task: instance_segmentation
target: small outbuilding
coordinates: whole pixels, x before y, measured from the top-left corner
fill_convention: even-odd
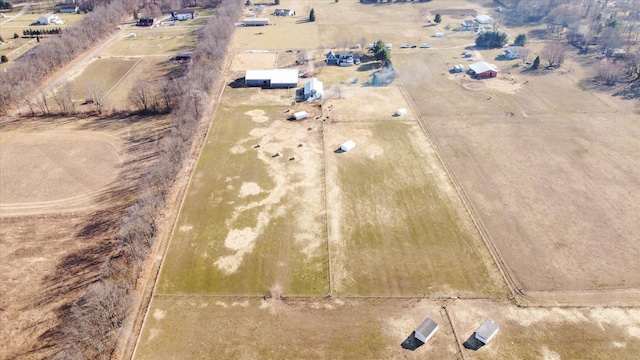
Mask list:
[[[497,76],[498,70],[496,66],[492,64],[487,63],[483,61],[481,61],[469,65],[469,71],[471,75],[480,78],[491,78]]]
[[[192,56],[192,52],[188,51],[190,52],[181,52],[177,54],[176,53],[175,60],[178,61],[187,61],[191,60]]]
[[[299,72],[295,69],[275,69],[271,70],[247,70],[245,76],[245,86],[258,86],[266,88],[292,88],[298,86],[298,78]]]
[[[250,17],[244,19],[243,24],[245,26],[264,26],[269,25],[269,19],[267,18],[250,18]]]
[[[340,149],[342,152],[346,152],[352,150],[356,145],[354,141],[350,140],[349,140],[340,145]]]
[[[401,108],[397,110],[395,115],[398,116],[402,116],[406,114],[407,113],[407,109],[403,108]]]
[[[475,17],[475,21],[480,24],[494,24],[494,19],[493,19],[489,16],[485,14],[483,14]]]
[[[439,325],[435,321],[430,318],[426,318],[421,324],[415,331],[415,338],[425,343],[438,331]]]
[[[438,32],[433,35],[433,36],[437,38],[441,38],[444,37],[444,33],[440,32]]]
[[[308,117],[308,113],[305,111],[298,111],[300,112],[295,112],[293,115],[293,119],[296,120],[300,120],[304,119]]]
[[[154,19],[152,18],[140,18],[136,24],[136,26],[148,27],[152,27],[154,23]]]
[[[79,9],[80,8],[76,5],[73,4],[69,5],[62,5],[60,8],[60,13],[78,13]]]
[[[304,89],[304,97],[306,101],[312,101],[318,99],[322,99],[323,95],[323,82],[318,80],[317,78],[313,77],[305,84]]]
[[[499,329],[499,325],[491,319],[487,318],[481,326],[476,330],[475,334],[475,338],[486,345],[497,333]]]

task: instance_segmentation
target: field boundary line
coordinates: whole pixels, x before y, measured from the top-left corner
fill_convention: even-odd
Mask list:
[[[451,317],[447,308],[446,304],[442,307],[445,313],[451,327],[454,338],[458,347],[458,349],[461,355],[463,360],[466,360],[466,357],[464,353],[464,348],[456,331],[454,323]]]
[[[409,106],[416,115],[419,120],[420,126],[430,142],[438,159],[442,165],[453,185],[479,234],[486,246],[508,287],[511,293],[510,300],[514,300],[519,305],[516,293],[525,296],[518,284],[499,251],[490,238],[479,218],[471,202],[467,196],[450,166],[444,153],[440,151],[440,148],[434,136],[427,125],[422,115],[418,110],[403,84],[399,83],[398,86]]]
[[[142,60],[142,58],[139,58],[133,65],[106,93],[100,98],[100,102],[101,102],[118,86],[127,76]]]
[[[323,190],[325,214],[325,225],[327,249],[327,264],[328,274],[329,296],[333,296],[332,279],[332,260],[330,248],[331,247],[330,240],[330,229],[329,212],[327,188],[327,155],[325,137],[325,118],[324,107],[322,103],[321,108],[321,127],[322,133],[321,142],[323,157],[324,166],[322,167],[323,171]]]
[[[131,320],[132,324],[131,335],[128,340],[125,347],[121,352],[121,359],[134,359],[136,355],[144,326],[147,321],[153,298],[155,297],[159,278],[165,263],[167,253],[177,227],[178,223],[190,184],[207,139],[213,125],[215,115],[226,86],[229,69],[231,65],[231,59],[227,59],[224,72],[218,81],[219,92],[218,96],[214,96],[204,116],[205,122],[201,125],[204,130],[202,136],[192,143],[192,151],[197,151],[197,156],[190,164],[190,159],[186,158],[183,167],[184,174],[178,176],[176,180],[183,176],[188,179],[181,189],[176,190],[176,199],[179,199],[179,205],[175,214],[170,214],[174,218],[169,220],[172,224],[165,235],[167,238],[163,248],[158,247],[158,251],[162,251],[160,263],[156,269],[151,270],[156,272],[148,281],[143,292],[143,297],[137,309],[135,318]],[[136,341],[132,345],[131,341]],[[139,322],[140,317],[143,319]],[[154,264],[153,257],[151,257]]]

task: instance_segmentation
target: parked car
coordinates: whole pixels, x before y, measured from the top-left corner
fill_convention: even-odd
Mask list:
[[[401,45],[400,48],[410,48],[410,45],[406,43],[405,43]]]
[[[430,45],[426,43],[424,43],[420,45],[420,48],[430,48]]]

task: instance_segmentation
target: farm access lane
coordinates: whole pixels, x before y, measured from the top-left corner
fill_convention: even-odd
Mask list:
[[[74,72],[84,65],[96,55],[100,51],[117,38],[120,37],[127,27],[123,26],[120,30],[116,32],[104,41],[95,47],[87,51],[85,56],[81,56],[61,70],[63,72],[49,80],[44,82],[42,87],[33,93],[47,92],[58,86]],[[8,116],[0,119],[0,123],[5,121],[22,113],[22,111],[26,110],[26,105],[23,105]]]
[[[6,17],[4,21],[0,22],[0,25],[4,25],[4,24],[16,19],[17,18],[24,14],[30,6],[30,4],[25,4],[18,13],[10,17]]]

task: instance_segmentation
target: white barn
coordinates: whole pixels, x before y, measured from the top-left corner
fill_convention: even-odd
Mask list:
[[[435,321],[430,318],[426,318],[421,324],[415,331],[415,338],[425,343],[438,331],[439,325]]]
[[[298,86],[298,70],[294,69],[275,69],[271,70],[247,70],[245,76],[245,86],[258,86],[268,88],[290,88]]]
[[[483,14],[475,17],[475,21],[479,23],[480,24],[494,24],[494,19],[493,19],[489,16],[485,14]]]
[[[499,325],[491,319],[487,318],[481,326],[477,329],[475,334],[475,338],[485,344],[487,344],[497,333],[499,329]]]
[[[305,84],[304,89],[304,98],[308,101],[312,101],[318,99],[322,99],[323,95],[323,82],[318,80],[317,78],[313,77]]]

